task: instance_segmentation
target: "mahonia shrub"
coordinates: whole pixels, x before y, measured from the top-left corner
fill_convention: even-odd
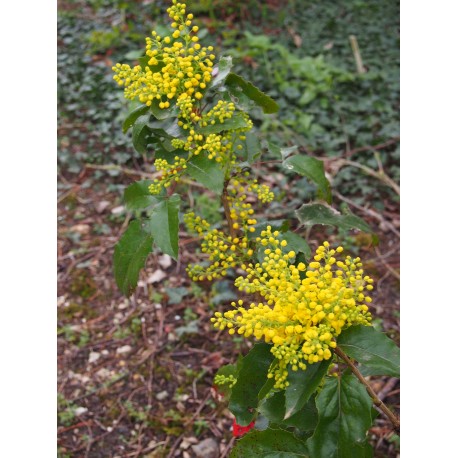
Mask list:
[[[120,290],[129,297],[136,287],[140,271],[154,246],[176,259],[179,255],[178,232],[181,221],[200,241],[201,262],[187,266],[187,273],[193,281],[211,281],[229,277],[232,272],[240,273],[233,283],[242,297],[211,317],[215,328],[245,337],[254,344],[248,354],[233,364],[219,368],[214,380],[216,390],[225,398],[234,417],[233,435],[241,438],[231,452],[231,457],[262,456],[279,453],[283,456],[308,456],[315,458],[334,456],[366,457],[371,455],[366,433],[378,413],[373,404],[399,429],[399,420],[377,397],[363,375],[387,375],[399,377],[399,349],[387,336],[372,327],[370,309],[373,280],[364,274],[362,260],[344,254],[345,248],[324,242],[313,255],[306,240],[289,229],[289,221],[258,220],[256,211],[276,199],[268,183],[259,182],[251,168],[265,150],[280,158],[285,168],[307,178],[315,184],[317,200],[304,205],[295,212],[300,225],[309,227],[318,224],[334,225],[343,230],[356,229],[372,233],[370,226],[355,215],[341,214],[331,206],[332,191],[321,161],[301,153],[294,145],[284,148],[259,140],[248,112],[257,106],[267,114],[276,112],[278,107],[274,100],[240,76],[231,72],[231,56],[216,57],[213,46],[201,46],[193,15],[187,12],[185,3],[174,0],[167,11],[171,21],[169,34],[160,37],[154,30],[146,39],[145,54],[136,66],[118,63],[113,68],[115,81],[124,88],[125,97],[138,103],[123,124],[123,131],[132,130],[133,145],[141,153],[154,156],[155,179],[135,182],[124,191],[126,207],[136,215],[116,245],[114,255],[114,274]],[[197,182],[221,200],[221,221],[214,226],[198,214],[198,207],[181,214],[182,196],[175,192],[177,183]]]

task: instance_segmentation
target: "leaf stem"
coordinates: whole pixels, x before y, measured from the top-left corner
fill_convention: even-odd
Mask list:
[[[379,408],[386,416],[390,420],[397,432],[399,432],[400,428],[400,421],[398,417],[392,412],[388,408],[380,399],[365,379],[364,377],[346,354],[337,346],[334,350],[337,355],[342,359],[343,359],[350,369],[358,379],[365,387],[373,402],[375,406]]]

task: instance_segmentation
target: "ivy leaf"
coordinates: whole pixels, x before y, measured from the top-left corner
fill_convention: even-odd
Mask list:
[[[308,259],[311,255],[311,250],[308,244],[305,239],[291,231],[287,231],[280,234],[278,238],[281,240],[286,240],[288,243],[284,249],[287,251],[291,251],[292,250],[296,252],[296,254],[300,253],[304,253],[305,257]]]
[[[157,246],[165,253],[169,255],[176,260],[178,256],[178,234],[179,222],[178,215],[180,202],[180,198],[176,193],[169,198],[163,200],[153,207],[149,217],[147,226],[153,237]]]
[[[304,457],[308,456],[304,453],[305,447],[305,443],[300,440],[291,432],[280,429],[268,429],[264,431],[252,430],[236,443],[229,456],[229,458],[295,458]]]
[[[219,122],[215,122],[215,124],[210,124],[202,128],[199,132],[206,135],[213,134],[217,134],[224,131],[240,129],[249,127],[247,120],[243,116],[243,114],[239,112],[234,114],[231,118],[225,119],[223,123]]]
[[[115,280],[119,288],[126,296],[130,296],[135,289],[137,284],[140,270],[144,265],[148,255],[152,250],[153,238],[150,233],[145,230],[144,225],[140,220],[135,220],[130,222],[129,226],[115,246],[113,259]]]
[[[149,192],[149,186],[152,182],[152,180],[141,180],[133,183],[126,188],[124,192],[124,202],[128,210],[132,211],[144,209],[158,202],[158,199]]]
[[[217,66],[215,66],[214,71],[216,74],[212,79],[210,84],[210,88],[215,88],[222,85],[226,79],[232,67],[232,56],[221,56]]]
[[[124,121],[122,127],[123,133],[126,133],[139,117],[146,114],[147,113],[149,108],[145,105],[141,105],[133,110],[129,114]]]
[[[294,371],[289,368],[288,375],[288,380],[289,384],[285,391],[285,419],[289,418],[302,409],[307,402],[318,387],[326,373],[331,362],[331,359],[316,363],[308,364],[306,370],[300,370]]]
[[[317,186],[319,195],[329,203],[332,201],[331,188],[330,184],[324,173],[324,166],[323,162],[313,157],[302,155],[294,155],[286,158],[283,162],[283,167],[288,170],[292,170],[314,182]]]
[[[232,388],[232,395],[228,406],[230,411],[235,415],[237,423],[242,426],[246,426],[254,419],[259,401],[258,395],[266,381],[268,369],[275,358],[270,351],[271,345],[264,343],[257,343],[242,360],[236,384]]]
[[[279,106],[271,97],[264,93],[251,83],[247,81],[242,77],[234,73],[229,73],[226,79],[225,84],[228,91],[237,99],[243,103],[243,96],[254,102],[257,106],[261,107],[264,112],[269,114],[278,112]]]
[[[305,204],[296,211],[296,215],[302,224],[309,227],[318,224],[335,226],[347,231],[351,229],[358,229],[364,232],[373,233],[372,229],[365,221],[353,214],[347,214],[345,215],[341,214],[332,208],[322,204]]]
[[[383,333],[375,330],[372,326],[366,326],[359,325],[352,326],[342,332],[337,341],[339,346],[349,357],[353,358],[363,365],[361,372],[365,375],[386,375],[400,378],[400,353],[399,349],[394,342]]]
[[[187,164],[187,171],[191,177],[212,191],[221,196],[224,184],[224,173],[219,164],[202,154],[201,155],[195,156],[190,159]]]
[[[331,457],[342,458],[366,458],[366,433],[372,423],[371,411],[372,407],[372,401],[363,385],[354,377],[352,373],[347,371],[340,377],[327,377],[321,392],[317,395],[316,404],[319,418],[317,426],[313,435],[307,442],[309,453],[314,458],[327,458]]]

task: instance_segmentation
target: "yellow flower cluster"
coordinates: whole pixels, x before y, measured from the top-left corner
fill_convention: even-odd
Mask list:
[[[245,120],[247,127],[235,129],[228,129],[218,133],[202,134],[202,129],[210,125],[221,124],[232,118],[236,110],[235,105],[231,102],[220,101],[212,108],[208,112],[203,114],[195,110],[192,104],[194,99],[184,97],[178,101],[180,111],[180,115],[178,125],[184,129],[189,131],[185,142],[183,148],[195,155],[205,152],[210,159],[214,159],[218,162],[229,161],[235,161],[234,148],[234,144],[237,139],[245,139],[244,133],[252,128],[253,124],[251,120],[247,114],[242,112],[236,113]]]
[[[112,68],[115,73],[114,79],[120,85],[125,87],[125,97],[132,100],[136,99],[150,107],[155,99],[161,109],[169,108],[174,99],[186,98],[193,95],[194,101],[201,99],[206,88],[211,79],[212,68],[215,55],[211,53],[213,47],[201,47],[197,34],[198,26],[192,26],[193,14],[186,15],[186,4],[173,0],[173,4],[167,11],[172,21],[173,34],[162,37],[153,30],[152,37],[146,37],[146,55],[149,59],[145,66],[137,65],[132,68],[126,64],[117,64]]]
[[[163,173],[160,179],[156,179],[148,188],[150,193],[154,195],[159,194],[163,188],[169,187],[173,181],[178,181],[180,177],[184,172],[187,168],[186,159],[175,156],[174,160],[171,164],[164,159],[156,159],[154,163],[157,171],[162,171]]]
[[[253,254],[253,250],[249,248],[249,243],[247,237],[234,237],[228,236],[223,232],[216,229],[210,230],[210,224],[205,220],[197,216],[192,212],[184,215],[184,221],[189,231],[196,232],[203,237],[201,248],[202,253],[207,254],[211,265],[204,266],[199,264],[190,265],[187,268],[188,275],[195,281],[212,280],[226,276],[228,268],[233,268],[247,261]]]
[[[263,262],[242,267],[247,271],[247,276],[237,278],[235,284],[241,291],[252,294],[256,293],[265,298],[263,302],[251,303],[248,308],[243,307],[243,300],[232,304],[234,309],[223,313],[217,312],[212,320],[215,327],[221,330],[227,328],[230,334],[237,333],[246,337],[253,336],[273,344],[271,351],[278,363],[269,370],[268,378],[275,377],[275,387],[281,389],[288,386],[287,376],[289,366],[292,370],[305,369],[307,365],[332,358],[332,348],[336,347],[335,339],[345,327],[355,324],[370,325],[371,316],[365,303],[371,303],[371,298],[364,293],[373,289],[373,280],[364,275],[360,259],[347,256],[344,261],[337,260],[338,255],[343,251],[342,247],[330,249],[328,241],[318,248],[313,260],[307,267],[304,263],[292,264],[297,253],[287,250],[287,241],[279,241],[279,233],[269,226],[256,241],[265,248]]]
[[[241,229],[246,233],[255,231],[254,225],[258,222],[253,216],[254,212],[251,204],[247,200],[248,196],[247,193],[256,193],[261,202],[266,203],[272,201],[274,196],[267,185],[259,185],[257,180],[249,179],[249,172],[243,172],[240,176],[232,180],[228,188],[228,200],[230,207],[230,214],[234,229]]]
[[[214,378],[214,383],[217,385],[228,385],[229,389],[233,387],[237,381],[237,379],[232,375],[227,376],[221,375],[216,375]]]

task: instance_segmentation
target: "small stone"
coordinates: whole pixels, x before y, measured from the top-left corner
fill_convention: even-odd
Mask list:
[[[84,407],[77,407],[74,411],[75,415],[80,416],[88,412],[88,409]]]
[[[110,206],[110,202],[105,200],[103,200],[95,203],[95,208],[98,214],[103,213],[104,210]]]
[[[212,438],[208,438],[197,444],[191,447],[195,454],[197,458],[218,458],[219,454],[219,448],[217,442]]]
[[[125,209],[125,207],[121,205],[122,206],[118,206],[112,209],[111,212],[114,215],[119,215],[123,213]]]
[[[129,302],[128,300],[124,300],[123,302],[118,305],[118,309],[122,310],[128,308],[129,306]]]
[[[100,368],[96,373],[97,376],[101,379],[107,379],[111,377],[112,376],[112,372],[109,370],[105,368]]]
[[[117,348],[116,353],[119,354],[126,354],[131,352],[132,351],[132,347],[129,345],[124,345],[124,346]]]
[[[170,255],[165,254],[163,255],[158,257],[158,262],[160,266],[164,269],[166,269],[172,265],[172,259]]]
[[[79,224],[72,226],[70,229],[71,232],[74,232],[79,233],[83,235],[88,234],[90,230],[90,226],[87,224]]]
[[[151,284],[152,283],[156,283],[162,281],[165,277],[166,279],[167,275],[163,270],[159,269],[157,269],[148,277],[147,282],[147,283]]]
[[[159,401],[165,400],[169,395],[170,394],[166,391],[161,391],[163,392],[159,392],[156,396],[156,399]]]
[[[101,354],[97,352],[90,352],[88,362],[90,364],[95,362],[100,358]]]

